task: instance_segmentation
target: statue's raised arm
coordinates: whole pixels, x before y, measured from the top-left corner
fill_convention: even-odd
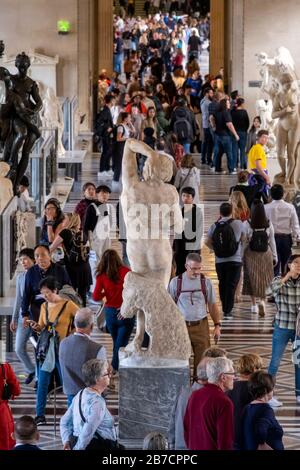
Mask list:
[[[123,187],[128,187],[128,188],[134,184],[139,182],[140,180],[138,176],[136,154],[139,153],[153,160],[157,159],[157,155],[155,151],[150,147],[144,143],[134,139],[128,139],[125,144],[123,157],[122,168],[122,181]]]

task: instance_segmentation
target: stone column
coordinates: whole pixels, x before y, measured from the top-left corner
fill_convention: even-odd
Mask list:
[[[225,4],[225,0],[211,0],[211,5],[210,9],[211,17],[210,47],[210,72],[212,75],[216,75],[221,67],[225,67]]]
[[[91,129],[92,121],[92,86],[91,82],[92,66],[92,56],[90,32],[92,26],[90,21],[92,5],[92,0],[78,0],[78,94],[80,115],[86,115],[84,121],[80,127],[80,131],[86,131]]]
[[[113,0],[98,0],[98,70],[100,73],[101,69],[106,69],[109,75],[113,70]]]
[[[240,94],[244,96],[244,0],[231,0],[231,8],[229,14],[231,18],[231,27],[230,36],[231,52],[230,57],[231,71],[231,75],[229,83],[231,90],[239,90]]]

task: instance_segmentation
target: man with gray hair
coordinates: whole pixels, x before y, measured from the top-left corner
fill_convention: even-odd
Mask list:
[[[184,419],[184,435],[187,448],[191,450],[232,450],[234,434],[233,415],[234,410],[232,401],[226,396],[225,392],[233,389],[233,383],[235,374],[232,361],[224,357],[209,359],[206,366],[208,382],[205,386],[193,393],[188,403],[187,410]]]
[[[94,323],[94,315],[92,310],[88,308],[82,308],[76,312],[74,323],[76,330],[74,334],[69,336],[61,341],[59,351],[59,361],[61,368],[63,383],[63,391],[67,396],[68,406],[70,406],[74,397],[85,385],[81,370],[84,363],[91,359],[97,359],[106,360],[106,350],[102,345],[91,340],[90,336],[92,332]]]
[[[199,253],[191,253],[187,255],[185,267],[186,271],[182,274],[172,279],[168,287],[168,291],[184,317],[189,335],[194,355],[194,376],[197,375],[196,368],[202,357],[204,351],[210,347],[210,333],[207,313],[209,313],[214,323],[214,330],[213,335],[216,344],[219,341],[221,333],[221,326],[219,309],[216,300],[216,295],[211,280],[205,277],[202,273],[202,260]]]
[[[184,431],[183,422],[188,402],[193,392],[202,388],[207,382],[207,375],[206,366],[209,358],[222,357],[226,357],[226,351],[218,347],[214,346],[209,348],[204,352],[201,360],[197,367],[197,376],[192,386],[183,387],[177,398],[172,411],[169,427],[168,439],[169,449],[174,450],[185,450],[187,449],[184,437]]]

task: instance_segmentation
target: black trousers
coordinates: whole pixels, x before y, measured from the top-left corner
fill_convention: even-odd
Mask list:
[[[292,253],[292,243],[293,243],[291,235],[277,234],[275,234],[275,238],[278,260],[278,262],[274,268],[274,275],[277,276],[281,273],[283,275],[286,273],[287,263]]]
[[[219,282],[219,292],[222,305],[222,309],[225,316],[231,313],[234,305],[234,298],[236,289],[240,278],[241,272],[242,264],[237,262],[226,262],[222,263],[216,263],[216,270]]]
[[[113,146],[113,168],[114,172],[113,181],[118,182],[120,179],[122,167],[123,151],[124,153],[125,142],[116,142]]]
[[[105,137],[104,139],[103,137],[103,143],[102,154],[100,160],[100,172],[109,171],[110,169],[110,160],[112,156],[112,143],[110,138]]]

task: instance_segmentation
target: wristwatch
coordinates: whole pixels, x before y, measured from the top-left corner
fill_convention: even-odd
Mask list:
[[[217,326],[219,326],[221,329],[222,325],[219,321],[218,323],[214,323],[215,328]]]

